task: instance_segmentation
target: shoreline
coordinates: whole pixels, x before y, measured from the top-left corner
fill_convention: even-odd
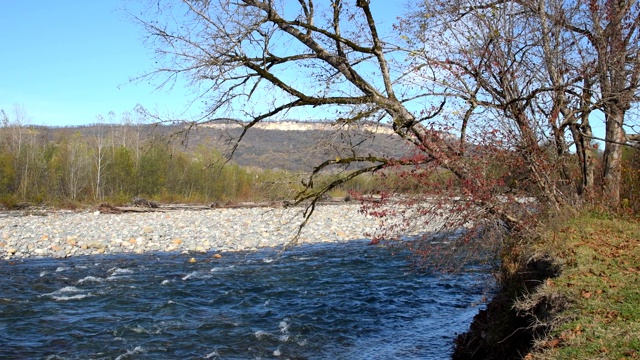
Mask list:
[[[73,256],[157,253],[162,252],[216,253],[234,251],[250,251],[281,246],[292,239],[303,220],[302,215],[304,207],[283,208],[213,208],[209,210],[175,210],[168,212],[159,212],[104,214],[97,211],[87,211],[79,212],[54,210],[35,214],[15,215],[5,213],[0,216],[0,259],[9,260],[32,258],[65,258]],[[297,244],[336,243],[368,238],[366,234],[374,231],[379,225],[378,219],[360,214],[360,204],[332,204],[318,206],[302,231]]]

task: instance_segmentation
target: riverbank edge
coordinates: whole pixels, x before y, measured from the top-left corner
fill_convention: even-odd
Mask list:
[[[545,255],[534,255],[526,263],[515,272],[505,275],[506,271],[502,269],[501,288],[484,310],[480,310],[473,320],[468,331],[457,336],[454,342],[454,352],[452,356],[453,360],[471,359],[495,360],[512,359],[522,359],[533,347],[534,343],[548,333],[550,324],[564,308],[567,301],[563,296],[533,296],[537,291],[538,286],[555,277],[560,273],[561,269],[553,258]],[[526,297],[536,300],[529,304],[525,312],[518,308],[516,304]]]
[[[498,279],[502,287],[485,309],[476,315],[468,331],[457,336],[452,359],[556,359],[601,358],[632,359],[640,358],[640,341],[636,338],[640,325],[640,310],[632,310],[640,297],[640,222],[636,219],[591,212],[582,212],[568,219],[550,221],[540,236],[515,249],[507,249]]]
[[[507,235],[501,255],[501,266],[495,274],[499,290],[483,310],[475,316],[467,332],[460,334],[455,338],[452,359],[457,360],[490,360],[523,359],[533,348],[536,341],[547,336],[558,314],[564,310],[568,300],[559,294],[537,295],[541,286],[562,273],[562,261],[536,244],[545,243],[545,231],[541,231],[542,235]],[[526,309],[517,306],[528,299]],[[554,222],[548,226],[557,226]]]

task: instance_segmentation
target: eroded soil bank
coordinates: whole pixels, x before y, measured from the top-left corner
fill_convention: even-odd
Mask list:
[[[594,212],[583,212],[570,219],[566,219],[549,225],[539,238],[529,242],[524,250],[510,252],[511,264],[508,259],[502,264],[504,274],[500,280],[503,288],[486,309],[477,315],[469,331],[457,338],[454,359],[539,359],[543,360],[584,359],[640,359],[640,278],[640,223],[637,218]],[[509,267],[519,271],[507,271]],[[518,267],[512,266],[519,263],[524,265]]]
[[[521,359],[529,352],[536,338],[543,336],[549,329],[548,323],[564,308],[566,301],[562,296],[545,296],[533,297],[519,307],[513,306],[527,294],[535,293],[537,287],[550,279],[559,275],[560,268],[549,256],[541,256],[529,260],[520,271],[504,279],[502,288],[489,304],[485,310],[481,310],[474,318],[469,331],[458,336],[455,341],[455,349],[452,359],[494,359],[498,360],[511,359]]]

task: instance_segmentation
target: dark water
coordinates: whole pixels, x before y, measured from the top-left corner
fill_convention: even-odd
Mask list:
[[[0,359],[267,359],[442,359],[450,356],[454,334],[464,331],[478,310],[476,304],[491,285],[486,271],[471,269],[458,275],[432,276],[410,271],[406,258],[360,242],[345,244],[317,245],[297,248],[276,260],[274,251],[226,254],[220,259],[214,259],[209,255],[127,255],[62,259],[41,259],[0,263]],[[197,259],[197,263],[188,263],[191,256]]]

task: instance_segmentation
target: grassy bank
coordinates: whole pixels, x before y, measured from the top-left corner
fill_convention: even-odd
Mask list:
[[[537,293],[520,300],[515,307],[525,309],[531,300],[539,297],[563,299],[561,312],[557,314],[551,324],[552,331],[547,338],[538,340],[534,351],[526,355],[524,359],[640,359],[640,223],[635,219],[622,219],[591,213],[581,215],[546,233],[536,250],[552,255],[562,266],[561,276],[548,280],[536,289]]]

